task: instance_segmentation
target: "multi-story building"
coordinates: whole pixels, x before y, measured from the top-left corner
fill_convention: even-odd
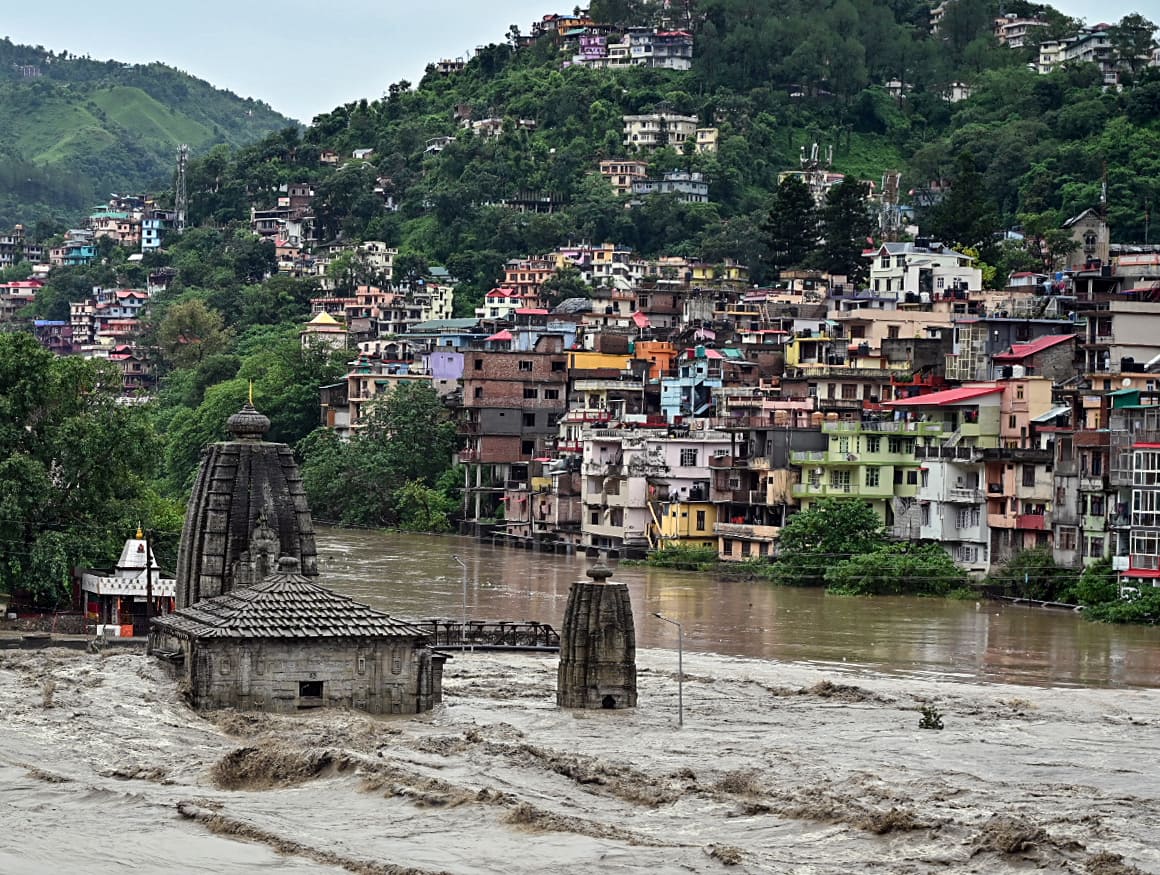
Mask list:
[[[907,419],[888,424],[917,436],[912,455],[921,464],[916,474],[918,490],[911,495],[895,493],[893,530],[896,537],[940,542],[955,561],[970,571],[983,572],[1023,548],[1050,546],[1052,525],[1049,509],[1055,495],[1052,477],[1053,447],[1033,434],[1033,420],[1052,411],[1051,382],[1043,378],[1025,378],[984,384],[974,384],[885,403],[887,409],[906,412]]]
[[[568,376],[565,337],[561,334],[542,334],[530,341],[530,348],[505,351],[474,349],[464,352],[463,398],[459,430],[465,445],[458,458],[473,475],[474,520],[483,518],[497,510],[496,484],[512,479],[511,468],[545,456],[558,435],[558,422],[567,410]]]
[[[0,269],[7,268],[18,262],[40,262],[44,256],[44,247],[28,239],[25,227],[20,224],[16,224],[11,232],[6,234],[0,234]]]
[[[1136,586],[1160,586],[1160,402],[1160,395],[1126,388],[1109,396],[1109,485],[1115,492],[1115,507],[1110,509],[1109,525],[1113,567],[1118,571],[1122,584]]]
[[[608,179],[617,196],[625,196],[632,193],[634,183],[647,179],[648,164],[644,161],[626,160],[602,160],[599,165],[599,171],[601,175]]]
[[[595,429],[585,433],[582,474],[583,536],[585,545],[615,550],[631,556],[668,544],[715,545],[716,508],[710,497],[710,457],[716,453],[728,453],[732,442],[729,435],[711,430]]]
[[[624,128],[624,143],[626,147],[642,150],[650,150],[665,146],[670,146],[680,151],[686,141],[696,142],[696,133],[698,126],[698,119],[694,116],[688,116],[666,113],[652,113],[639,115],[627,115],[623,116]]]
[[[668,171],[659,179],[648,178],[635,180],[632,184],[632,193],[635,198],[642,198],[662,194],[675,195],[678,200],[685,203],[704,203],[709,201],[709,184],[700,172]]]
[[[924,238],[918,238],[912,243],[884,243],[877,249],[866,253],[871,260],[869,285],[876,292],[898,291],[930,296],[947,291],[976,291],[982,288],[982,270],[972,265],[975,259]]]

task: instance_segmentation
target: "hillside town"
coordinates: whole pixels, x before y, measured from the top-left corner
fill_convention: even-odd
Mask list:
[[[599,548],[630,558],[672,545],[713,546],[723,562],[775,555],[779,531],[789,516],[828,496],[869,501],[887,531],[900,540],[939,542],[959,566],[981,576],[1024,548],[1049,547],[1060,565],[1077,568],[1109,556],[1125,585],[1160,580],[1160,523],[1155,513],[1160,465],[1160,248],[1118,247],[1094,208],[1067,223],[1077,247],[1057,273],[1014,273],[1001,290],[985,290],[973,257],[921,236],[866,248],[869,280],[862,286],[814,271],[787,271],[771,287],[752,286],[742,265],[701,263],[677,257],[648,260],[612,243],[570,245],[505,264],[504,279],[469,317],[453,318],[454,278],[434,267],[420,277],[394,281],[394,249],[375,242],[329,247],[316,256],[322,265],[346,253],[371,264],[378,283],[315,297],[300,342],[346,350],[351,364],[343,381],[319,388],[320,421],[346,440],[362,428],[368,403],[403,383],[429,383],[456,414],[464,490],[463,529],[550,551]],[[146,399],[152,386],[150,352],[136,342],[140,316],[167,278],[159,274],[147,289],[99,289],[71,305],[68,323],[37,320],[32,327],[42,344],[59,354],[104,357],[122,367],[126,400]],[[35,297],[38,279],[7,284],[0,293],[8,322]],[[590,296],[549,301],[550,279],[561,271],[577,272]],[[94,238],[111,233],[100,210],[87,228]],[[22,240],[19,228],[3,240]]]

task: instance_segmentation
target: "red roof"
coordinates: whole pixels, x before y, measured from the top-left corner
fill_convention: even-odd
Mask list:
[[[1057,345],[1074,339],[1075,335],[1066,334],[1064,335],[1050,335],[1041,337],[1028,343],[1017,343],[1012,345],[1010,352],[997,354],[992,357],[995,362],[1006,362],[1019,361]]]
[[[519,308],[514,311],[518,315],[549,315],[549,310],[542,308]]]
[[[639,311],[632,313],[632,320],[637,327],[642,329],[650,326],[650,321],[647,315]]]
[[[908,407],[941,406],[952,405],[993,394],[1003,392],[1003,387],[994,385],[981,386],[977,385],[957,388],[908,398],[885,402],[883,407]]]
[[[505,329],[487,338],[486,341],[511,341],[514,339],[512,333]]]

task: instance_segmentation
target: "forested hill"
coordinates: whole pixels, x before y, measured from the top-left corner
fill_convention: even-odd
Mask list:
[[[245,145],[295,123],[263,103],[237,96],[163,64],[129,65],[114,61],[103,62],[11,43],[0,38],[0,229],[21,221],[32,226],[38,218],[74,219],[113,192],[165,189],[171,185],[177,144],[188,143],[197,155],[215,144]]]
[[[1096,64],[1077,64],[1043,76],[1030,68],[1040,40],[1075,35],[1081,25],[1048,7],[1006,0],[1003,13],[1044,16],[1023,49],[1000,45],[992,31],[999,4],[990,0],[952,0],[936,34],[930,30],[930,5],[920,0],[689,0],[664,4],[637,0],[593,0],[590,17],[609,24],[682,27],[696,34],[692,70],[566,66],[577,48],[552,34],[533,41],[513,26],[505,43],[485,47],[457,73],[429,69],[417,85],[401,81],[381,100],[362,100],[323,114],[299,138],[280,135],[231,155],[219,151],[198,164],[192,177],[194,218],[219,223],[246,218],[251,201],[273,203],[283,182],[313,181],[325,236],[384,240],[416,258],[443,264],[477,293],[494,283],[507,256],[542,252],[570,240],[618,241],[643,251],[760,264],[764,241],[761,228],[780,171],[797,168],[801,148],[814,142],[834,148],[834,169],[876,182],[888,168],[903,172],[902,192],[920,191],[935,179],[958,183],[954,210],[924,218],[946,239],[969,243],[979,229],[1053,224],[1098,203],[1106,167],[1109,216],[1115,240],[1143,240],[1146,214],[1160,192],[1160,71],[1135,62],[1123,64],[1122,89],[1106,88]],[[645,156],[653,173],[679,168],[703,172],[711,181],[709,204],[684,204],[662,196],[626,211],[596,172],[599,160],[631,155],[622,144],[622,115],[658,110],[694,115],[721,132],[717,154],[691,154],[666,148]],[[1117,51],[1126,56],[1154,38],[1151,23],[1132,15],[1112,29]],[[564,207],[549,215],[518,213],[498,203],[521,192],[551,193]],[[463,128],[456,111],[476,119],[503,118],[503,135],[486,138]],[[320,165],[317,155],[328,148],[347,159],[341,170]],[[951,103],[953,83],[969,85],[971,97]],[[457,137],[437,154],[427,148],[431,137]],[[366,161],[349,161],[354,149],[374,149]],[[398,212],[383,211],[383,193],[402,207]]]

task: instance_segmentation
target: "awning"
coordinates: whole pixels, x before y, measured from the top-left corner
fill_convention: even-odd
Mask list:
[[[1053,408],[1037,417],[1033,417],[1031,421],[1037,423],[1046,423],[1060,416],[1071,413],[1072,409],[1070,405],[1062,405]]]

